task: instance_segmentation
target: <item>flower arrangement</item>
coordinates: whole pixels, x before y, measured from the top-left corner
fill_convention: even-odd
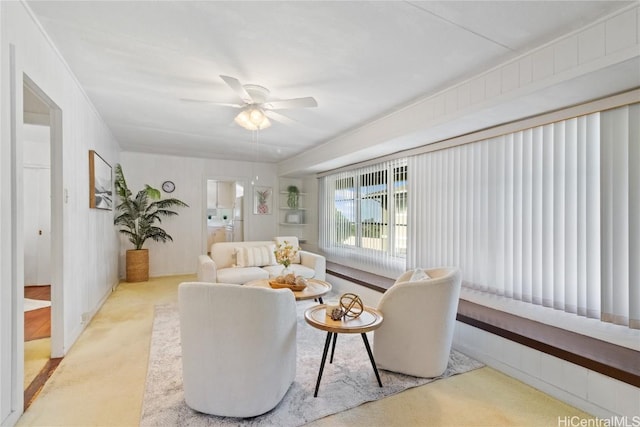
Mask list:
[[[282,264],[286,270],[297,255],[299,248],[297,247],[294,248],[289,242],[285,241],[279,244],[274,252],[277,263]]]

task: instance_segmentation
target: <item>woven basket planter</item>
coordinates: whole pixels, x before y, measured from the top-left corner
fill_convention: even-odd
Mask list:
[[[139,282],[148,281],[149,277],[149,256],[148,249],[143,249],[139,250],[126,250],[126,282]]]

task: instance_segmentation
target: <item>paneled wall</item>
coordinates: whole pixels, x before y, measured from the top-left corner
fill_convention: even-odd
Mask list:
[[[118,280],[118,237],[113,224],[113,211],[89,209],[88,151],[94,149],[110,164],[118,163],[119,146],[70,70],[23,2],[0,2],[0,113],[0,259],[0,424],[12,425],[22,412],[23,374],[23,293],[23,235],[14,230],[22,230],[23,204],[22,178],[23,148],[23,79],[30,79],[60,110],[55,119],[57,136],[53,141],[53,203],[52,222],[57,223],[58,243],[61,250],[58,254],[57,279],[52,282],[53,303],[52,314],[52,351],[54,356],[61,356],[67,352]]]
[[[122,152],[121,162],[127,183],[132,191],[137,192],[146,184],[159,189],[165,180],[173,181],[176,187],[174,192],[169,194],[163,193],[163,197],[175,197],[188,204],[190,208],[178,208],[179,215],[163,221],[162,227],[173,237],[173,241],[165,244],[148,241],[144,247],[149,249],[151,276],[196,273],[198,255],[206,253],[206,179],[214,179],[245,182],[245,194],[244,213],[246,229],[244,240],[270,240],[277,234],[278,183],[276,176],[276,164],[270,164],[161,155],[131,152]],[[253,213],[253,188],[250,182],[255,175],[259,177],[255,185],[272,188],[272,206],[275,212],[265,215],[257,215]],[[129,242],[123,239],[120,267],[123,276],[125,265],[124,258],[126,250],[133,248]]]
[[[627,423],[632,423],[633,417],[639,416],[640,404],[640,389],[599,373],[558,358],[463,323],[456,322],[453,346],[460,351],[508,375],[518,379],[546,393],[602,419],[614,416],[627,416]]]

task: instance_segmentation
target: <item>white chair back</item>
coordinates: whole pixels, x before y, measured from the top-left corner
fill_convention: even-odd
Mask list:
[[[379,368],[415,376],[429,378],[441,375],[446,369],[454,333],[461,282],[461,277],[458,268],[442,268],[426,269],[429,279],[414,281],[408,281],[414,271],[404,272],[381,298],[378,307],[384,317],[383,325],[374,333],[374,357]]]
[[[239,417],[250,417],[262,414],[272,409],[278,404],[294,380],[296,369],[296,315],[295,298],[289,290],[239,286],[232,284],[186,282],[179,285],[180,326],[185,400],[188,406],[200,412],[222,416]]]

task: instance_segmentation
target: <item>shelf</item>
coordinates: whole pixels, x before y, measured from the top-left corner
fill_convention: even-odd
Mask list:
[[[307,194],[308,193],[300,192],[297,194],[301,196],[306,196]],[[286,191],[280,191],[280,194],[288,195],[289,193]]]
[[[305,208],[299,208],[301,207],[295,208],[285,207],[281,207],[278,209],[285,210],[308,210]]]
[[[281,222],[280,225],[287,226],[301,226],[308,225],[305,223],[285,223]]]

